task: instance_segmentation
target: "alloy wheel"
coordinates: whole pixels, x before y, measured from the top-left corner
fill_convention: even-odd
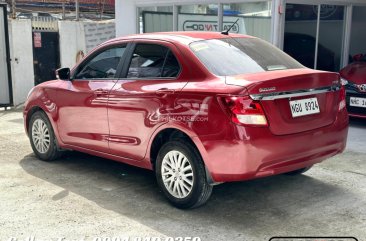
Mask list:
[[[41,119],[37,119],[33,122],[32,129],[32,139],[35,147],[38,152],[43,154],[47,152],[49,150],[50,144],[50,133],[46,123]]]
[[[166,188],[170,194],[177,198],[182,199],[188,196],[191,192],[193,188],[194,182],[194,178],[192,166],[190,162],[186,156],[179,151],[173,150],[167,153],[164,157],[162,161],[161,170],[161,174],[163,182]]]

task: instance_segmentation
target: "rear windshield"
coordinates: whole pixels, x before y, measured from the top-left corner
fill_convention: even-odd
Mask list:
[[[227,76],[261,72],[278,70],[304,68],[304,66],[282,51],[263,40],[255,38],[228,38],[224,39],[213,39],[194,42],[190,44],[190,48],[206,67],[214,74],[220,76]]]

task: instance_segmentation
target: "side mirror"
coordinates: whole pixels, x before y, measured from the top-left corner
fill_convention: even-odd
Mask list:
[[[70,68],[59,68],[61,69],[57,69],[56,72],[56,78],[62,80],[70,80]]]

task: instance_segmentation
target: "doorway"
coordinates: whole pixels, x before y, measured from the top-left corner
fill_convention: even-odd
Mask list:
[[[59,68],[60,66],[59,40],[59,36],[58,32],[40,31],[33,31],[33,57],[35,81],[35,86],[46,81],[55,79],[56,78],[55,74],[55,70]]]

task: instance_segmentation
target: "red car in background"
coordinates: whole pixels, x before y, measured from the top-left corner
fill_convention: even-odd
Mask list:
[[[193,208],[202,205],[209,199],[214,185],[222,182],[241,181],[284,173],[298,174],[308,170],[311,166],[344,151],[348,130],[348,116],[345,106],[345,92],[337,73],[308,69],[286,54],[265,41],[253,37],[235,34],[204,32],[171,32],[137,35],[113,39],[99,46],[72,69],[64,68],[57,71],[58,80],[43,83],[32,89],[25,104],[24,123],[33,151],[41,160],[50,161],[58,158],[63,149],[75,150],[111,159],[155,171],[158,184],[169,201],[178,208]]]
[[[366,118],[366,54],[360,54],[353,56],[353,62],[341,70],[340,73],[346,88],[347,104],[347,108],[349,115],[353,117]]]

